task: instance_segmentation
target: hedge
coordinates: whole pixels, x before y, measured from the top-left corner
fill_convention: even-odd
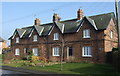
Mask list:
[[[120,50],[119,50],[116,48],[115,47],[112,51],[112,63],[116,70],[116,71],[120,72]]]

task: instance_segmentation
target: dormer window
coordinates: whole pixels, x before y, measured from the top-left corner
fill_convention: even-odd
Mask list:
[[[19,37],[16,38],[16,43],[19,43]]]
[[[83,38],[90,38],[90,29],[86,29],[84,30],[83,31]]]
[[[34,35],[33,40],[34,42],[37,41],[37,35]]]
[[[58,33],[54,33],[54,40],[59,40],[59,34]]]

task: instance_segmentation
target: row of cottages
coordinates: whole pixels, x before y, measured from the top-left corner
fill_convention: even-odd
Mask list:
[[[117,34],[115,22],[115,17],[113,12],[111,13],[102,14],[93,16],[84,16],[84,14],[82,10],[80,8],[77,12],[77,18],[63,21],[60,21],[60,18],[57,13],[53,15],[53,22],[51,23],[44,24],[40,24],[40,21],[37,17],[34,24],[35,25],[28,27],[24,27],[20,29],[16,29],[13,35],[9,38],[11,41],[11,45],[12,49],[14,52],[14,56],[17,57],[21,57],[25,56],[30,50],[36,56],[44,57],[48,59],[49,60],[56,61],[54,60],[58,61],[62,58],[60,57],[63,56],[63,61],[67,61],[71,58],[76,61],[78,62],[82,61],[95,62],[105,62],[105,53],[111,51],[113,47],[117,47]]]
[[[2,54],[2,50],[7,47],[6,46],[7,41],[0,37],[0,54]]]

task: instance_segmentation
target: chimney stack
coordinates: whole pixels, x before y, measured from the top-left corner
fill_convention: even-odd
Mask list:
[[[60,21],[60,16],[59,18],[58,14],[54,13],[53,18],[53,22],[58,21],[56,22]]]
[[[35,23],[34,21],[34,25],[40,25],[40,19],[36,18]]]
[[[83,13],[82,9],[78,9],[77,14],[77,19],[80,20],[84,17],[84,13]]]

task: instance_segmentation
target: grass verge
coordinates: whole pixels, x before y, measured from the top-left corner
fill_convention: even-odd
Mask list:
[[[109,64],[99,64],[85,63],[64,63],[62,69],[64,70],[60,71],[60,66],[62,65],[59,64],[51,65],[43,67],[39,66],[24,66],[20,63],[15,63],[13,64],[3,64],[7,66],[17,67],[21,67],[27,69],[35,70],[42,71],[53,72],[61,74],[75,74],[79,75],[77,74],[82,75],[90,75],[91,76],[98,75],[107,76],[105,75],[114,76],[118,76],[118,73],[116,73],[114,68]]]

